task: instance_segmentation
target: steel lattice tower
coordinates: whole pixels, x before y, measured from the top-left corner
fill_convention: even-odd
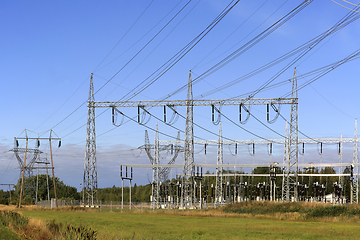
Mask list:
[[[292,89],[291,104],[291,111],[289,131],[288,150],[287,152],[288,156],[288,167],[286,170],[286,183],[284,186],[286,190],[286,201],[290,201],[292,196],[296,202],[298,199],[297,182],[298,184],[298,99],[297,86],[296,71],[295,67],[294,72]],[[292,177],[289,175],[293,173],[295,175]]]
[[[191,177],[193,172],[194,158],[194,145],[193,122],[193,99],[192,88],[191,71],[189,71],[188,88],[187,96],[186,113],[185,139],[184,148],[184,164],[182,184],[182,199],[181,207],[188,208],[192,207],[192,196]]]
[[[224,202],[223,195],[223,166],[222,168],[223,162],[223,147],[222,134],[221,121],[219,124],[219,130],[218,145],[217,160],[217,164],[218,166],[216,170],[216,178],[215,197],[215,206],[219,206],[220,205]]]
[[[284,166],[283,170],[282,187],[282,193],[281,197],[282,201],[286,200],[287,188],[286,188],[287,170],[289,168],[288,163],[289,163],[288,158],[289,157],[288,152],[288,146],[289,140],[288,133],[289,135],[288,126],[288,121],[286,121],[285,135],[284,142],[284,155],[283,162]]]
[[[93,206],[98,204],[98,199],[97,190],[98,186],[97,179],[97,173],[96,150],[96,145],[95,122],[95,108],[93,104],[95,100],[94,95],[93,74],[91,74],[89,94],[88,103],[87,126],[86,141],[86,148],[84,166],[83,191],[83,197],[84,205],[89,206]]]
[[[160,185],[161,183],[159,177],[159,169],[158,164],[160,164],[159,142],[158,124],[156,123],[155,142],[154,156],[154,160],[153,165],[154,165],[153,170],[153,189],[152,194],[153,198],[152,205],[153,209],[154,207],[158,208],[159,203],[160,199],[159,197],[160,189]]]
[[[351,197],[351,203],[358,203],[359,198],[358,185],[358,134],[357,123],[357,119],[355,119],[354,138],[353,160],[352,165],[353,163],[353,179],[351,185],[352,183],[352,193],[351,193],[353,197]],[[355,200],[354,198],[355,195]]]

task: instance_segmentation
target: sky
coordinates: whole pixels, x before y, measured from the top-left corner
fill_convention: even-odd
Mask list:
[[[243,77],[281,57],[325,32],[339,22],[354,6],[341,0],[309,1],[305,8],[265,37],[258,37],[304,1],[269,0],[251,1],[247,0],[235,1],[197,0],[169,1],[161,0],[105,1],[3,1],[0,8],[1,53],[0,62],[2,111],[0,138],[0,183],[12,184],[17,182],[19,175],[19,164],[11,150],[14,146],[14,137],[24,137],[24,129],[31,136],[49,137],[50,131],[61,139],[61,148],[55,140],[53,146],[55,174],[66,184],[80,188],[83,178],[86,136],[87,102],[91,72],[94,78],[95,101],[156,100],[166,99],[183,100],[187,97],[186,89],[176,91],[187,84],[190,70],[192,79],[198,78],[228,57],[235,56],[215,71],[196,81],[193,86],[193,99],[217,99],[246,98],[255,90],[255,98],[271,98],[290,97],[295,66],[299,86],[304,86],[298,92],[298,112],[299,138],[354,138],[355,119],[359,117],[358,91],[360,83],[357,79],[359,60],[355,59],[345,63],[305,86],[315,75],[306,74],[344,59],[359,49],[360,21],[356,20],[335,33],[328,36],[312,47],[298,52],[290,57],[248,78]],[[118,127],[112,125],[110,109],[96,108],[96,119],[98,184],[99,188],[120,186],[119,164],[150,164],[145,152],[136,149],[144,143],[146,129],[149,134],[150,142],[154,141],[155,134],[153,130],[158,122],[161,140],[173,140],[181,129],[180,137],[184,139],[186,107],[179,107],[176,109],[181,115],[173,125],[163,124],[163,108],[147,109],[153,116],[144,120],[146,124],[141,125],[119,115],[116,124],[123,124]],[[266,106],[251,106],[251,116],[246,124],[239,123],[239,111],[237,106],[225,106],[221,108],[222,135],[226,139],[283,139],[285,132],[286,121],[290,119],[290,105],[282,105],[281,116],[272,125],[266,122]],[[256,154],[251,156],[247,145],[239,146],[236,155],[234,145],[224,146],[224,163],[266,163],[274,161],[282,162],[284,146],[277,144],[270,156],[266,145],[256,147]],[[210,107],[194,107],[194,130],[195,140],[218,140],[219,125],[212,124]],[[308,144],[303,155],[299,156],[299,162],[338,162],[337,144],[323,145],[323,154],[319,154],[319,144]],[[195,163],[216,163],[216,146],[209,146],[205,156],[203,145],[195,145]],[[151,169],[134,169],[134,184],[147,184],[151,179]],[[351,162],[353,148],[352,144],[344,144],[344,162]],[[40,148],[43,158],[49,157],[49,142],[42,139]],[[119,109],[130,118],[137,117],[137,108]],[[228,5],[232,9],[215,25],[210,25]],[[171,160],[171,153],[162,152],[161,163]],[[190,46],[181,57],[177,54],[186,46]],[[182,164],[184,159],[181,153],[175,163]],[[171,176],[181,173],[181,169],[173,169]],[[267,83],[274,88],[261,89]],[[25,141],[19,141],[20,147],[25,147]],[[171,110],[166,113],[171,119]],[[30,140],[29,146],[36,146]],[[231,83],[230,87],[221,87]]]

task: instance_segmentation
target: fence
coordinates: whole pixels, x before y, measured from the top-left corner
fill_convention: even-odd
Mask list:
[[[102,212],[121,212],[122,208],[122,204],[121,201],[100,201],[98,206],[95,208]],[[124,202],[123,205],[123,209],[126,210],[135,210],[150,209],[151,207],[151,203],[144,202],[140,203],[141,202],[133,203],[132,201],[131,206],[129,202]],[[84,206],[80,201],[70,200],[71,201],[63,200],[58,200],[58,207],[75,206],[80,207],[84,207]],[[50,200],[45,200],[37,202],[36,205],[37,207],[48,208],[56,208],[56,202],[55,198]]]

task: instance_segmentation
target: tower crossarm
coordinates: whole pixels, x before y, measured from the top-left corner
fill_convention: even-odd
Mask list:
[[[347,143],[352,143],[355,141],[354,138],[316,138],[310,139],[298,139],[298,144],[314,144],[321,143],[326,144]],[[224,145],[239,144],[264,144],[273,143],[284,144],[284,139],[258,139],[236,140],[229,140],[223,139],[222,142]],[[199,144],[216,145],[218,142],[218,140],[194,140],[194,144]],[[165,144],[170,144],[175,143],[175,140],[160,140],[160,143]],[[180,139],[180,143],[184,142]]]
[[[279,104],[291,104],[293,99],[291,98],[266,98],[258,99],[249,98],[245,99],[226,99],[204,100],[192,100],[192,106],[202,106],[223,105],[256,105]],[[187,106],[188,103],[187,100],[164,100],[162,101],[100,101],[88,102],[93,107],[101,108],[110,107],[147,107],[180,106]]]

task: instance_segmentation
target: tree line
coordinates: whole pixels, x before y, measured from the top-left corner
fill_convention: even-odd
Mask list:
[[[45,174],[37,175],[24,178],[23,198],[22,203],[27,204],[33,204],[38,201],[51,199],[55,197],[52,177]],[[255,185],[259,183],[270,184],[270,176],[240,176],[236,174],[244,173],[241,171],[232,171],[224,170],[223,173],[227,173],[231,176],[224,177],[223,182],[225,192],[228,186],[237,186],[246,182],[249,185]],[[329,194],[334,192],[334,182],[339,183],[339,177],[299,176],[298,178],[299,184],[308,187],[308,196],[312,196],[316,183],[323,186],[325,190],[325,194]],[[78,192],[76,187],[69,186],[55,176],[56,190],[58,199],[82,201],[82,191]],[[131,189],[131,202],[150,202],[150,198],[152,191],[152,184],[140,185],[135,184]],[[114,201],[121,201],[122,197],[122,188],[114,186],[112,187],[98,189],[97,193],[99,201],[103,202]],[[11,202],[9,191],[0,190],[0,204],[18,204],[19,200],[21,184],[21,178],[11,191]],[[182,179],[178,177],[164,182],[160,187],[160,194],[164,196],[167,195],[175,196],[180,195],[179,189]],[[202,178],[198,175],[195,179],[198,185],[202,184],[202,196],[207,197],[212,197],[216,183],[216,176]],[[273,182],[277,187],[277,196],[281,198],[282,176],[282,169],[276,167],[273,176]],[[342,195],[350,200],[350,185],[351,181],[350,176],[343,176],[341,180],[342,188]],[[332,174],[336,173],[335,169],[331,167],[326,167],[321,169],[315,168],[299,170],[299,173],[323,173]],[[255,174],[269,174],[271,168],[267,167],[257,167],[251,171]],[[128,203],[130,195],[130,187],[124,187],[124,201]],[[342,173],[351,173],[351,169],[347,166]],[[200,187],[195,187],[197,195],[200,196]],[[229,191],[233,191],[231,187],[228,187]]]

